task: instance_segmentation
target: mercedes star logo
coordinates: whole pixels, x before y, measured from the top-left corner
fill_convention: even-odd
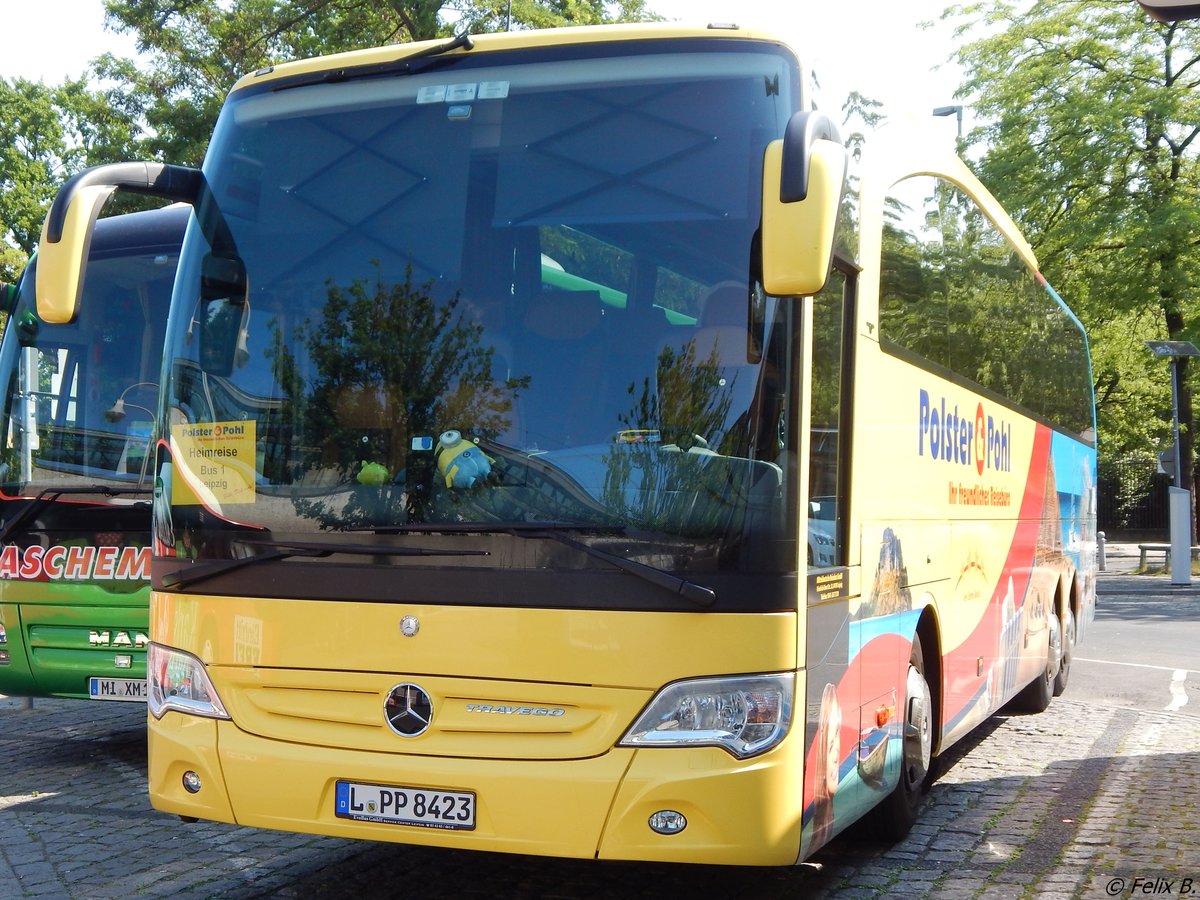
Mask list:
[[[415,684],[403,683],[392,688],[387,697],[384,710],[386,719],[389,725],[396,733],[406,737],[411,737],[419,735],[426,731],[432,718],[432,702],[428,694]]]

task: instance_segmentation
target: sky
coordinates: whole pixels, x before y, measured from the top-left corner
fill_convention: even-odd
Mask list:
[[[952,23],[937,21],[951,0],[648,0],[647,6],[669,19],[704,24],[711,22],[731,23],[768,30],[788,42],[817,76],[823,92],[816,98],[819,106],[840,122],[840,105],[852,89],[882,102],[890,116],[903,112],[927,117],[934,108],[961,103],[953,96],[962,80],[961,70],[948,59],[956,47]],[[953,116],[945,118],[947,133],[952,140],[957,124]],[[928,30],[917,27],[921,22],[935,23]]]
[[[10,79],[17,77],[54,84],[84,75],[90,60],[108,51],[125,57],[134,55],[133,37],[104,30],[104,0],[0,0],[0,35],[4,35],[4,46],[0,50],[0,76]]]
[[[883,102],[889,115],[906,112],[927,117],[934,108],[963,102],[953,96],[961,80],[961,73],[948,59],[955,47],[951,24],[936,21],[950,0],[648,0],[647,7],[669,19],[698,23],[718,22],[760,27],[779,35],[799,52],[821,81],[823,94],[815,99],[840,122],[839,106],[851,89]],[[17,77],[54,84],[84,74],[89,61],[107,50],[121,56],[134,56],[134,42],[130,35],[118,35],[104,28],[103,0],[0,0],[0,33],[6,36],[0,55],[0,76],[11,79]],[[955,137],[956,119],[952,115],[943,120],[948,139]],[[934,27],[925,31],[917,27],[922,21],[934,21]]]

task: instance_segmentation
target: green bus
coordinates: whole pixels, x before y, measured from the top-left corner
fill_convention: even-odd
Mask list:
[[[106,218],[97,223],[89,252],[81,308],[71,323],[48,325],[37,315],[34,293],[36,253],[8,298],[9,321],[0,348],[0,383],[6,386],[4,414],[0,422],[0,695],[144,701],[149,583],[153,434],[166,319],[187,209],[167,208]]]

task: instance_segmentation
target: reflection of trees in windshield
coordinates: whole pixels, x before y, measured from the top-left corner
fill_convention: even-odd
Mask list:
[[[641,528],[685,535],[711,535],[724,533],[733,523],[729,520],[743,504],[746,479],[735,475],[736,464],[752,465],[743,458],[748,452],[747,413],[728,423],[735,396],[753,385],[739,385],[737,381],[754,377],[748,366],[732,372],[721,365],[717,346],[705,358],[698,360],[695,340],[680,348],[664,347],[658,358],[656,389],[647,378],[640,390],[633,383],[628,388],[633,403],[629,412],[619,417],[626,430],[605,454],[602,501],[616,520]]]
[[[491,440],[509,427],[513,400],[529,379],[494,380],[492,373],[493,348],[485,345],[482,325],[465,319],[458,293],[440,305],[432,295],[432,282],[415,286],[410,268],[402,284],[356,279],[345,288],[329,282],[326,302],[319,316],[302,321],[289,341],[275,323],[270,354],[286,397],[284,420],[299,423],[309,453],[293,476],[296,482],[332,474],[340,485],[355,485],[341,510],[335,510],[330,501],[295,499],[298,514],[318,520],[323,527],[348,527],[424,520],[429,514],[435,469],[432,449],[441,433],[455,428],[468,436]],[[308,360],[300,361],[292,347],[302,347]]]
[[[907,227],[888,224],[884,227],[881,290],[882,336],[889,341],[1045,417],[1080,433],[1091,425],[1091,391],[1083,333],[1061,306],[1042,288],[1020,257],[968,196],[949,183],[930,179],[929,190],[919,214],[904,207],[910,218]]]

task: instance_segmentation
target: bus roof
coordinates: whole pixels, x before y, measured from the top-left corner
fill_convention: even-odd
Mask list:
[[[460,55],[488,51],[622,41],[636,41],[675,38],[716,39],[734,37],[786,45],[778,36],[761,31],[744,29],[732,24],[687,25],[676,23],[644,23],[570,27],[470,35],[473,49],[467,50],[460,47],[448,50],[447,54]],[[331,71],[402,62],[404,58],[450,44],[456,39],[442,38],[435,40],[406,44],[395,44],[268,66],[243,77],[234,85],[233,92],[275,80]]]
[[[158,209],[112,216],[98,220],[91,246],[91,252],[103,254],[115,250],[127,251],[132,247],[153,248],[159,246],[178,248],[180,234],[191,212],[191,207],[186,204],[175,204]]]

